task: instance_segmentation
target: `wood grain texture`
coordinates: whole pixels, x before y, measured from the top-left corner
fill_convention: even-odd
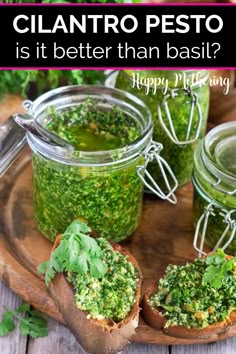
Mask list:
[[[224,354],[235,354],[236,352],[236,338],[232,338],[221,342],[206,344],[208,345],[195,345],[177,346],[173,346],[171,349],[171,354]]]
[[[0,337],[0,353],[3,354],[25,354],[26,350],[27,342],[27,337],[22,337],[18,329],[16,328],[11,334],[5,337]],[[4,312],[3,306],[7,306],[13,309],[16,309],[22,302],[22,300],[14,294],[0,281],[0,318],[2,317],[2,313]]]
[[[57,353],[62,354],[88,354],[84,350],[79,344],[69,330],[54,320],[50,319],[49,322],[49,333],[48,337],[40,338],[34,340],[32,339],[29,340],[27,354],[53,354]],[[163,354],[169,354],[168,346],[161,345],[143,344],[129,344],[122,353],[125,354]]]
[[[49,333],[47,337],[40,338],[34,339],[29,339],[28,348],[27,354],[56,354],[54,353],[65,354],[69,353],[72,354],[86,354],[86,353],[69,330],[65,327],[54,320],[48,318],[48,325]]]

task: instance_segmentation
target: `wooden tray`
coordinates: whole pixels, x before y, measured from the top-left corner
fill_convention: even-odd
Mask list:
[[[32,181],[31,158],[28,147],[0,180],[0,276],[11,289],[22,298],[44,313],[63,323],[62,317],[48,294],[43,281],[37,273],[36,268],[40,262],[48,259],[52,244],[43,237],[37,230],[34,220],[32,201]],[[192,188],[191,183],[177,194],[178,204],[174,206],[168,203],[149,196],[145,198],[141,224],[133,236],[124,245],[136,256],[144,275],[144,290],[148,283],[162,275],[165,267],[170,263],[181,264],[198,256],[192,247],[193,231],[192,216]],[[232,327],[228,332],[220,336],[213,337],[209,340],[191,340],[179,339],[165,335],[162,331],[152,330],[141,318],[137,333],[131,341],[136,342],[171,344],[185,344],[210,342],[236,336],[236,326]]]

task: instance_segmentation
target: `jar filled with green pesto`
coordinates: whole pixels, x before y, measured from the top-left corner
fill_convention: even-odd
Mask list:
[[[141,215],[144,184],[160,197],[173,203],[177,202],[174,193],[177,186],[177,182],[171,170],[160,154],[163,145],[152,141],[153,124],[150,111],[142,101],[130,94],[119,90],[98,86],[67,86],[50,91],[42,95],[29,105],[28,113],[33,116],[36,128],[45,128],[66,142],[70,148],[49,143],[32,133],[27,133],[27,139],[32,151],[34,207],[37,227],[49,240],[54,241],[57,234],[61,233],[70,222],[78,218],[84,218],[100,236],[118,242],[127,238],[133,233],[139,224]],[[163,178],[169,192],[164,193],[145,168],[152,160],[156,160],[156,168],[161,169]]]
[[[168,71],[153,70],[147,71],[139,71],[123,70],[107,80],[107,84],[129,92],[140,98],[149,108],[153,117],[154,125],[153,138],[164,146],[163,156],[170,165],[178,181],[179,188],[191,181],[191,177],[193,165],[193,154],[197,144],[201,140],[205,134],[208,113],[209,101],[209,96],[208,73],[206,70],[197,71],[193,70],[177,71],[170,70]],[[153,164],[150,164],[149,170],[157,181],[159,178],[158,172]]]
[[[194,187],[193,213],[196,230],[194,241],[194,246],[199,252],[203,253],[204,244],[206,244],[215,250],[219,247],[226,249],[229,254],[236,254],[236,121],[221,124],[210,131],[202,142],[198,145],[194,155],[194,166],[192,179]]]

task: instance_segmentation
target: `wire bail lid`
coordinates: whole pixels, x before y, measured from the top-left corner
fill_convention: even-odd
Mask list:
[[[174,193],[178,186],[178,182],[172,170],[166,160],[161,157],[160,153],[163,148],[162,144],[152,141],[151,141],[149,145],[145,148],[142,154],[145,160],[144,164],[137,166],[137,173],[139,177],[146,187],[159,197],[164,200],[168,200],[170,203],[175,204],[177,203],[177,199]],[[164,188],[168,191],[165,193],[159,185],[157,181],[156,182],[147,169],[150,162],[154,162],[152,161],[156,161],[162,175],[164,183]]]
[[[216,217],[216,208],[219,209],[216,205],[214,201],[213,201],[206,206],[204,211],[197,223],[193,242],[193,246],[198,253],[200,257],[207,254],[204,251],[204,245],[207,232],[207,228],[210,215],[211,216]],[[212,252],[215,252],[219,247],[225,250],[231,243],[236,235],[236,219],[231,218],[234,213],[236,217],[236,209],[228,210],[221,208],[219,214],[223,219],[223,221],[226,225],[225,229],[214,247],[213,246]],[[230,231],[230,235],[228,238],[227,235]]]
[[[163,101],[157,106],[157,110],[159,122],[161,126],[166,133],[170,139],[174,144],[179,145],[183,147],[186,145],[191,144],[198,140],[200,134],[202,123],[203,118],[201,109],[200,105],[198,101],[198,97],[197,93],[193,91],[193,87],[191,86],[186,89],[182,88],[178,88],[170,89],[168,91],[164,96]],[[190,98],[190,108],[188,122],[187,130],[185,136],[185,140],[180,140],[177,135],[171,113],[169,107],[168,100],[173,100],[181,93],[182,93]],[[193,122],[194,112],[196,108],[197,114],[197,122],[196,127],[194,132],[193,130]],[[165,123],[163,118],[162,109],[164,109],[168,124]],[[190,136],[193,135],[193,138]]]

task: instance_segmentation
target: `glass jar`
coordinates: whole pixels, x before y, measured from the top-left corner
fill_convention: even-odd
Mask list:
[[[128,145],[113,150],[99,151],[81,151],[53,145],[44,141],[34,134],[27,132],[27,139],[32,152],[34,204],[35,216],[37,227],[49,240],[54,241],[56,235],[62,232],[74,218],[85,218],[91,227],[101,236],[117,242],[127,238],[133,233],[139,224],[142,207],[143,189],[143,182],[162,198],[175,203],[176,201],[174,194],[177,184],[172,172],[160,155],[162,145],[152,141],[152,134],[153,126],[150,112],[143,102],[135,97],[119,90],[96,86],[67,86],[50,91],[42,95],[33,102],[28,103],[28,113],[33,116],[36,127],[50,122],[51,117],[48,112],[52,109],[58,113],[55,119],[60,119],[60,114],[73,107],[77,107],[89,98],[93,100],[93,113],[102,110],[108,113],[114,106],[119,108],[139,130],[139,137]],[[145,171],[149,161],[154,159],[157,161],[157,167],[163,171],[162,177],[166,182],[169,190],[167,194],[163,193],[157,184],[151,182],[151,176]],[[117,134],[119,131],[119,126],[117,126]]]
[[[209,104],[209,95],[208,72],[204,70],[200,71],[189,70],[185,71],[135,71],[125,70],[119,72],[117,76],[112,77],[107,80],[108,85],[113,85],[117,88],[128,91],[143,100],[149,108],[152,113],[154,124],[153,138],[164,146],[163,156],[170,165],[178,181],[179,187],[183,186],[191,181],[191,177],[193,165],[193,154],[197,144],[205,134]],[[156,180],[159,180],[158,172],[153,164],[148,168]]]
[[[211,130],[197,148],[194,155],[194,166],[192,179],[194,187],[194,198],[193,207],[194,223],[196,227],[196,231],[194,241],[194,246],[200,253],[204,253],[203,250],[205,243],[215,250],[219,247],[226,249],[231,254],[236,254],[236,154],[236,121],[219,125]]]

